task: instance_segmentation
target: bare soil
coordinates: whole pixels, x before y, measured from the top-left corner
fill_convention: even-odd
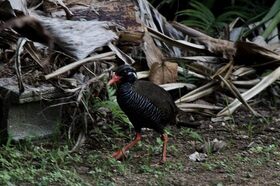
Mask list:
[[[209,153],[205,162],[194,162],[189,159],[189,155],[195,152],[195,147],[199,143],[195,138],[188,134],[189,129],[172,127],[168,128],[170,138],[168,146],[168,161],[163,165],[156,165],[160,158],[161,149],[159,135],[149,130],[143,132],[144,137],[142,142],[129,152],[128,158],[121,162],[111,164],[109,169],[100,169],[109,173],[94,174],[99,175],[98,180],[92,180],[94,177],[88,177],[88,172],[84,175],[89,181],[95,185],[108,185],[108,183],[115,185],[280,185],[280,112],[277,108],[272,109],[263,107],[256,110],[267,119],[257,118],[246,111],[239,111],[234,114],[234,120],[214,123],[210,121],[210,118],[196,118],[202,125],[197,129],[192,129],[193,132],[197,133],[202,137],[204,141],[211,141],[217,139],[226,142],[226,146],[219,152],[215,153]],[[112,152],[126,143],[133,138],[133,132],[126,131],[129,137],[113,137],[109,139],[109,143],[115,143],[115,145],[101,145],[102,139],[96,139],[87,145],[86,155],[96,152],[97,146],[104,159],[100,162],[113,161],[109,158]],[[89,169],[93,170],[95,165],[91,165]]]

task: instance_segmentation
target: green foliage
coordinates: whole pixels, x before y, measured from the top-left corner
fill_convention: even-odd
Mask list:
[[[29,184],[36,185],[49,185],[53,184],[74,185],[80,186],[88,184],[80,178],[74,169],[68,166],[69,162],[75,163],[82,161],[77,156],[69,154],[69,151],[67,146],[60,148],[55,148],[51,150],[44,148],[40,146],[35,146],[31,144],[26,144],[22,146],[7,147],[1,147],[0,162],[0,185],[19,185]]]
[[[130,124],[130,122],[126,115],[124,113],[120,108],[116,100],[116,96],[115,95],[116,89],[115,89],[112,87],[107,86],[108,98],[107,100],[101,100],[98,98],[96,98],[93,102],[94,109],[101,108],[99,107],[104,107],[109,109],[112,111],[113,117],[114,120],[120,123],[125,123]]]
[[[214,27],[216,26],[215,21],[216,20],[215,16],[206,6],[199,2],[193,1],[195,2],[191,2],[190,5],[192,9],[188,9],[178,12],[178,15],[181,16],[188,16],[189,18],[181,22],[187,25],[192,27],[196,27],[200,29],[205,30],[212,29],[210,32],[213,32],[213,26]]]
[[[265,154],[269,153],[273,153],[277,151],[277,146],[274,144],[270,144],[272,145],[264,146],[258,146],[250,148],[249,152],[259,154],[263,153]]]
[[[275,1],[274,5],[271,5],[271,2],[260,1],[260,0],[255,1],[239,0],[233,1],[211,0],[192,0],[185,2],[185,4],[177,0],[164,0],[160,2],[155,0],[149,1],[158,7],[156,8],[167,7],[170,9],[176,10],[177,21],[181,22],[187,25],[201,30],[212,36],[218,36],[224,30],[225,26],[231,23],[237,18],[241,18],[244,22],[245,26],[251,23],[261,21],[262,24],[268,20],[273,18],[279,11],[279,0]],[[167,12],[166,15],[170,16],[170,12]],[[248,35],[249,31],[245,33]],[[163,10],[163,16],[165,13]],[[269,34],[270,29],[268,29]]]
[[[222,169],[228,173],[234,173],[236,168],[234,164],[232,164],[230,160],[226,159],[222,160],[217,160],[212,162],[208,162],[202,163],[202,167],[203,167],[208,170],[211,171],[215,170],[216,169]]]
[[[182,67],[183,71],[182,75],[180,72],[178,79],[178,81],[182,82],[195,84],[200,82],[200,79],[188,73],[188,66],[184,63],[183,62],[178,64]]]
[[[182,23],[192,27],[198,28],[206,32],[211,35],[214,35],[223,29],[224,29],[224,27],[235,19],[239,17],[246,20],[250,18],[251,14],[249,13],[247,8],[242,7],[238,6],[226,7],[224,12],[219,15],[216,15],[212,12],[213,11],[203,4],[197,1],[191,1],[190,4],[191,9],[188,9],[178,12],[178,15],[187,17]]]
[[[94,167],[89,173],[89,174],[95,181],[97,186],[98,185],[114,185],[113,180],[112,182],[111,178],[114,174],[125,175],[129,173],[130,165],[125,162],[121,162],[116,160],[112,158],[108,159],[109,158],[104,158],[101,152],[95,151],[95,153],[91,154],[87,157],[86,156],[86,160],[89,164],[94,165]]]
[[[192,130],[193,129],[187,128],[185,128],[181,130],[180,133],[181,135],[185,136],[189,136],[192,140],[201,142],[205,142],[204,141],[201,135],[197,132]]]

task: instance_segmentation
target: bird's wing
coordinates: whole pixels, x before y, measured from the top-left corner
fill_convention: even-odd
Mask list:
[[[137,93],[149,99],[151,102],[152,103],[163,112],[168,114],[169,113],[175,114],[177,112],[177,108],[170,94],[162,88],[157,85],[153,84],[154,83],[147,81],[139,80],[134,83],[134,88]]]

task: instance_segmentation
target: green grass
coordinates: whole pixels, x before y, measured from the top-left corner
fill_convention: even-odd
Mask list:
[[[236,170],[240,170],[239,168],[243,166],[245,169],[246,165],[251,165],[248,167],[253,168],[255,168],[263,166],[280,158],[280,153],[279,146],[275,144],[270,144],[272,145],[259,145],[248,149],[245,154],[241,152],[228,157],[223,159],[220,159],[212,155],[207,162],[202,163],[202,167],[206,170],[210,171],[219,170],[221,169],[230,174],[232,174],[236,173]],[[274,165],[280,167],[280,164],[276,164]]]
[[[183,164],[179,162],[174,163],[168,162],[164,165],[160,166],[155,166],[151,158],[160,159],[161,148],[162,142],[159,137],[155,139],[153,143],[146,139],[133,149],[127,159],[121,162],[114,159],[110,156],[114,149],[120,148],[121,146],[117,147],[114,143],[116,137],[120,137],[125,134],[119,135],[119,131],[106,135],[101,131],[96,134],[100,140],[98,143],[104,143],[98,151],[98,147],[94,150],[86,149],[82,149],[77,153],[69,153],[70,149],[66,143],[62,143],[58,141],[37,143],[33,143],[29,141],[0,147],[0,185],[64,185],[75,186],[98,185],[115,185],[114,177],[118,176],[129,177],[133,174],[144,174],[156,177],[156,184],[165,184],[167,176],[170,171],[183,170]],[[139,153],[143,153],[148,152],[148,155],[138,159],[137,165],[135,165],[135,160],[133,156]],[[168,149],[174,153],[178,151],[175,145],[169,144]],[[127,139],[121,139],[125,141],[118,143],[126,143]]]
[[[19,184],[27,183],[37,185],[48,185],[56,183],[56,184],[73,185],[89,185],[85,182],[80,178],[72,165],[81,162],[81,158],[76,155],[70,155],[68,151],[68,147],[66,146],[48,149],[40,145],[34,145],[30,143],[22,145],[18,144],[14,146],[5,146],[1,147],[0,160],[0,185]]]
[[[5,146],[0,147],[0,185],[67,185],[71,186],[102,185],[115,185],[119,182],[114,179],[117,177],[125,178],[129,180],[140,174],[142,179],[152,179],[151,185],[163,185],[170,184],[169,175],[172,173],[183,173],[186,168],[186,160],[182,156],[188,157],[181,152],[176,143],[169,142],[168,151],[172,157],[164,165],[156,166],[155,161],[160,159],[161,148],[162,142],[159,137],[152,140],[146,138],[130,152],[128,158],[122,162],[114,160],[110,156],[114,149],[119,148],[113,142],[118,133],[114,133],[106,136],[107,140],[105,146],[93,149],[82,149],[77,153],[70,153],[67,144],[56,141],[53,143],[48,142],[42,143],[34,143],[28,142]],[[259,145],[249,148],[245,151],[227,156],[220,156],[217,154],[210,154],[206,162],[200,163],[195,162],[190,166],[210,173],[217,172],[223,172],[227,175],[227,179],[233,181],[240,178],[235,177],[241,167],[245,168],[244,173],[244,179],[249,179],[255,176],[251,169],[260,168],[271,164],[280,158],[279,144],[272,144],[270,145]],[[182,129],[179,135],[188,136],[186,138],[201,141],[201,135],[192,130],[188,129]],[[104,138],[104,134],[95,134],[101,138]],[[280,168],[280,164],[272,164],[276,168]],[[128,142],[128,138],[123,141],[118,143]],[[141,155],[135,159],[134,155]]]

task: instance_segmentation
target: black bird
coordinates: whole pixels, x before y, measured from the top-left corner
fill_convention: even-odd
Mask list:
[[[141,140],[141,128],[150,128],[161,134],[161,139],[163,140],[162,157],[160,163],[164,163],[166,160],[166,151],[168,139],[167,135],[164,131],[165,126],[169,124],[176,124],[176,116],[178,112],[178,109],[173,100],[170,94],[162,88],[156,85],[149,81],[139,80],[138,81],[135,69],[128,65],[122,65],[117,68],[112,78],[108,84],[117,84],[117,92],[116,90],[117,101],[120,107],[128,117],[135,129],[136,134],[134,140],[124,147],[113,154],[114,159],[121,159],[126,151],[132,147]]]

